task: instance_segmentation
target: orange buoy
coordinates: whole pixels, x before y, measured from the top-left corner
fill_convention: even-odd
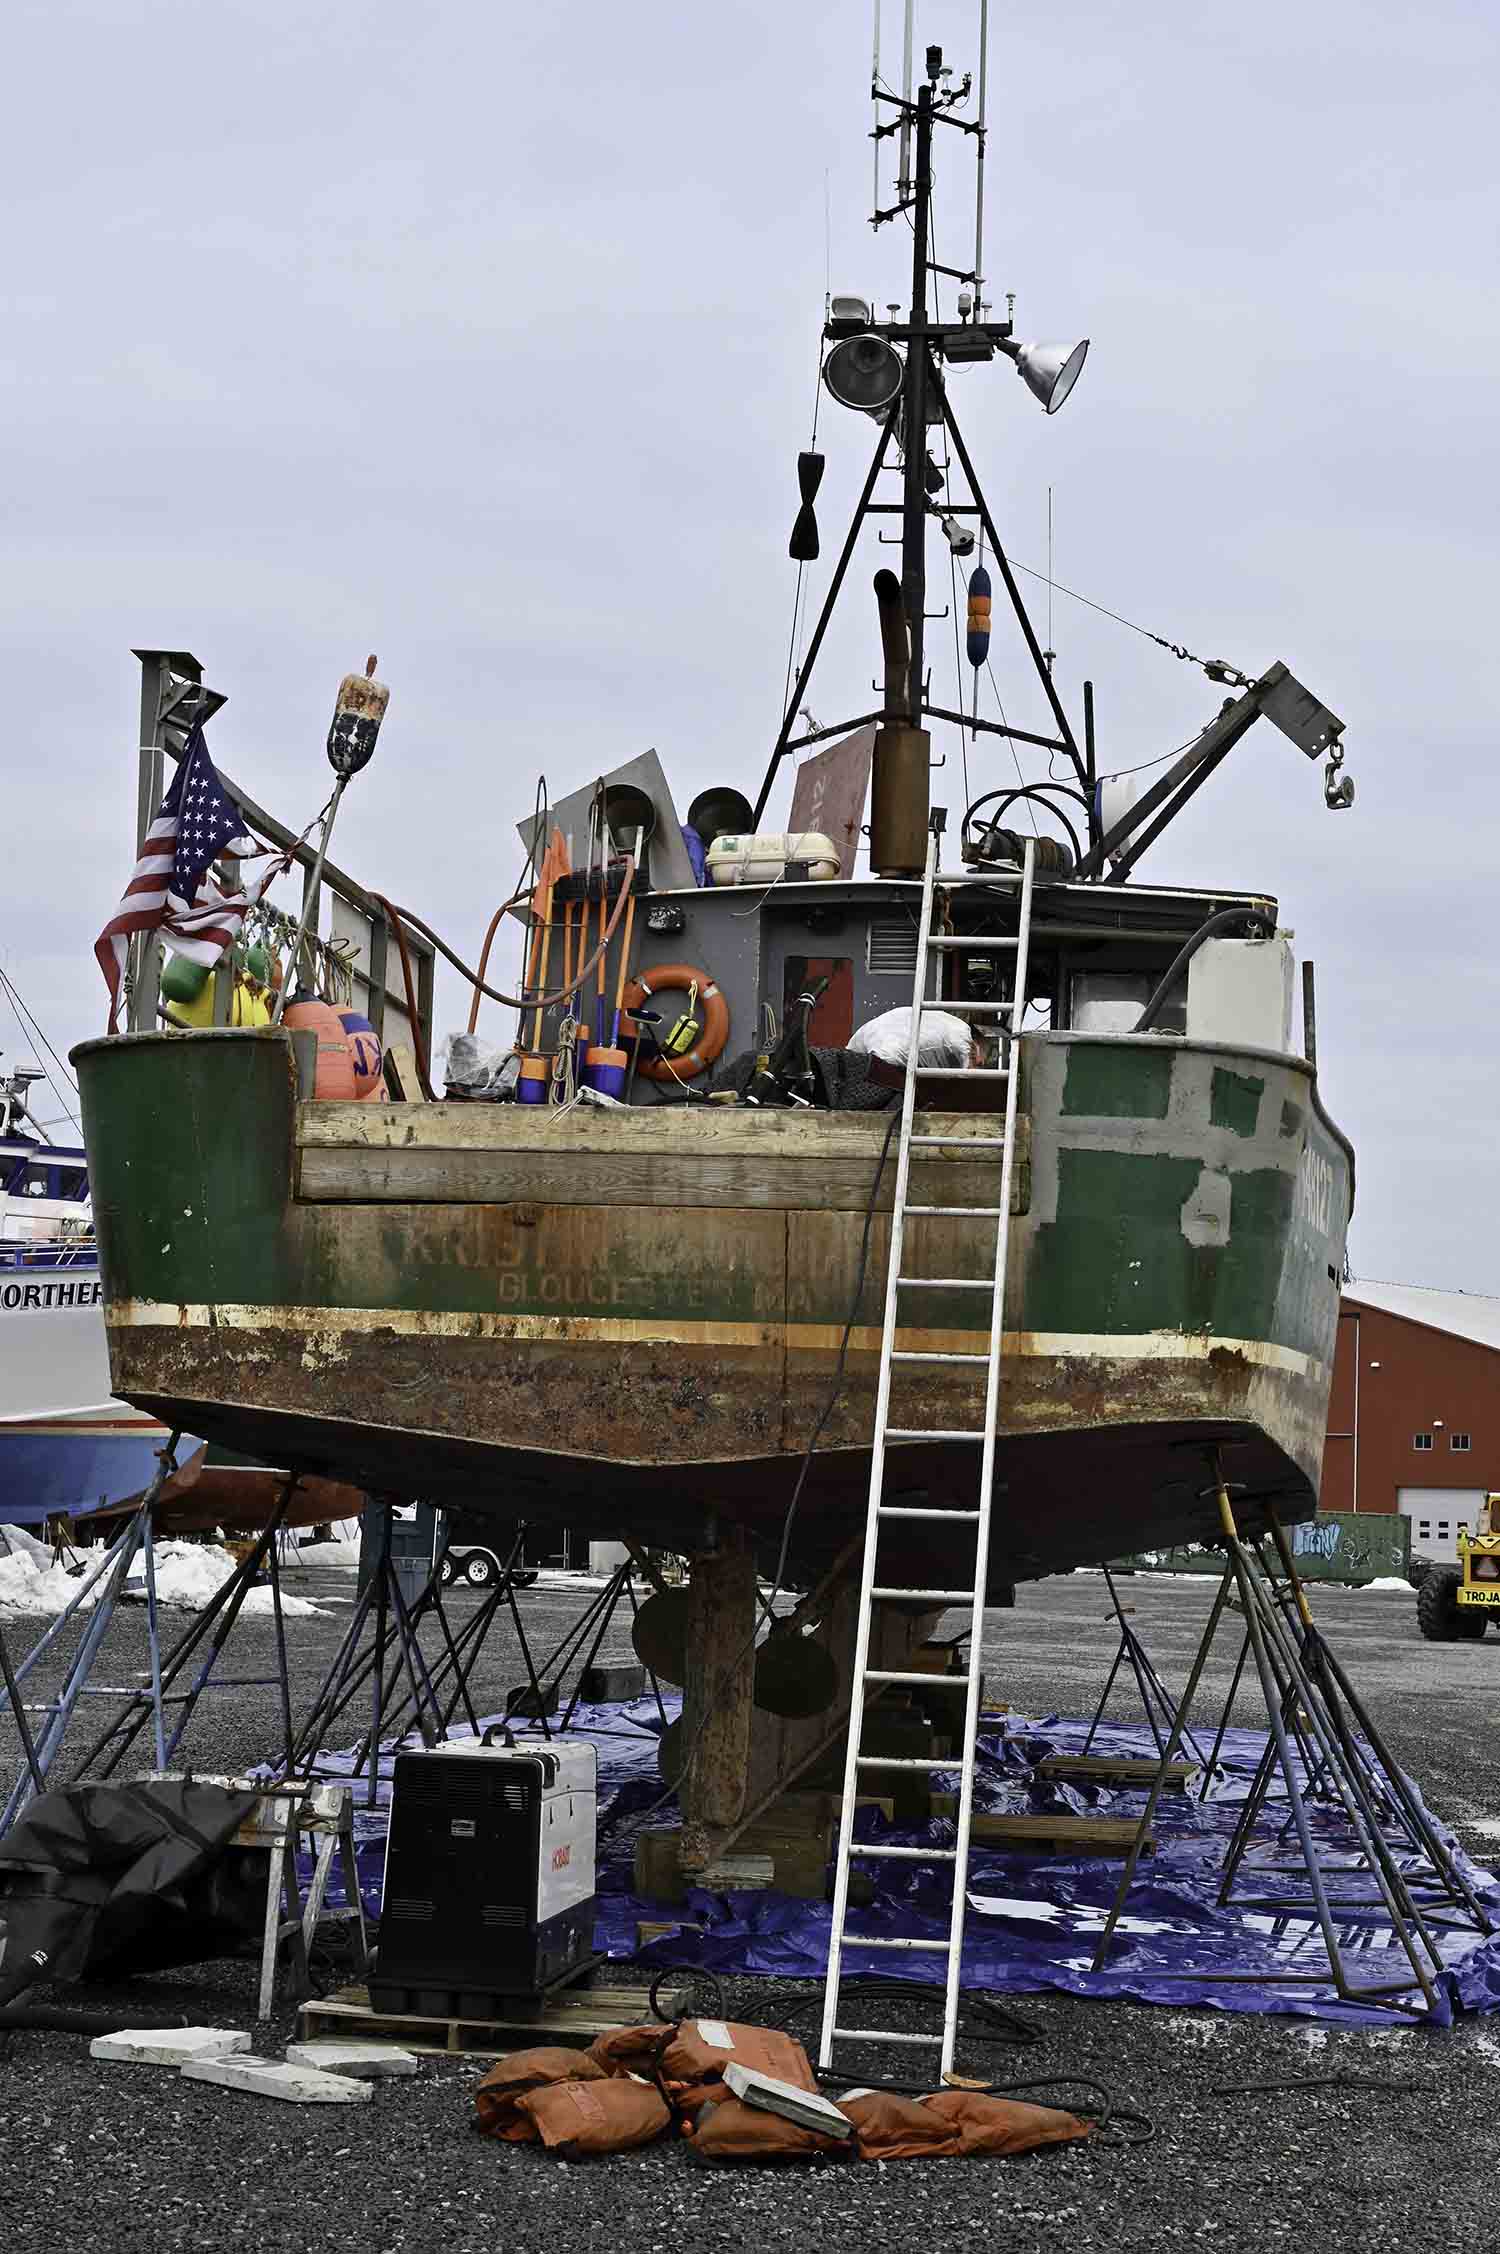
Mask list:
[[[289,1003],[281,1020],[288,1028],[313,1030],[318,1038],[314,1092],[315,1100],[356,1100],[358,1094],[355,1067],[348,1038],[338,1012],[330,1005],[312,998]]]

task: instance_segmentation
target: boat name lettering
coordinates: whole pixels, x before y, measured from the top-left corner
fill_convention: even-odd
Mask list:
[[[1335,1176],[1333,1164],[1325,1157],[1310,1147],[1304,1151],[1299,1168],[1297,1182],[1297,1205],[1300,1216],[1327,1237],[1333,1233],[1333,1199]]]
[[[496,1277],[497,1296],[502,1305],[519,1306],[527,1302],[565,1309],[623,1307],[653,1300],[653,1279],[592,1271],[545,1270],[541,1274],[507,1271]],[[693,1309],[706,1304],[706,1287],[701,1280],[676,1279],[673,1285],[674,1302]]]
[[[68,1279],[56,1278],[42,1282],[7,1283],[0,1287],[0,1309],[7,1312],[69,1307],[86,1307],[99,1304],[102,1298],[102,1282],[96,1277]]]

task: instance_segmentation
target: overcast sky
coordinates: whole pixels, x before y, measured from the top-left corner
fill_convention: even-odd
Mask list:
[[[211,734],[222,767],[299,828],[325,796],[324,739],[338,677],[375,649],[393,697],[377,760],[349,791],[334,857],[432,919],[469,958],[518,865],[514,828],[544,771],[554,796],[654,744],[682,805],[711,779],[756,789],[777,721],[795,570],[786,558],[825,287],[904,297],[909,236],[869,230],[868,2],[542,7],[12,0],[6,16],[3,645],[7,836],[0,958],[59,1049],[103,1028],[104,990],[90,949],[134,858],[135,644],[191,648],[230,703]],[[1019,334],[1093,341],[1067,410],[1046,420],[1005,365],[963,374],[959,412],[1013,554],[1044,567],[1050,486],[1058,579],[1188,648],[1257,671],[1279,656],[1345,719],[1356,810],[1326,814],[1319,771],[1263,722],[1139,873],[1159,880],[1269,889],[1318,970],[1322,1093],[1359,1150],[1356,1274],[1500,1292],[1500,1176],[1496,1172],[1496,358],[1495,14],[1472,4],[1267,0],[1256,10],[1061,0],[1047,9],[993,10],[987,265],[996,302],[1015,290]],[[1147,641],[1058,596],[1050,630],[1065,699],[1096,681],[1102,762],[1121,768],[1174,747],[1210,718],[1224,693]],[[874,665],[873,538],[807,701],[823,723],[866,708]],[[827,405],[823,572],[867,463],[872,426]],[[938,256],[966,264],[973,221],[968,157],[955,134],[940,149]],[[916,25],[960,70],[974,61],[977,8],[934,0]],[[1022,650],[997,629],[994,668],[1013,723],[1046,724]],[[970,756],[975,792],[1014,777],[1007,752]],[[936,689],[952,686],[950,628],[933,628]],[[463,1022],[455,983],[439,988],[442,1023]],[[0,1004],[0,1048],[31,1054]],[[952,758],[933,795],[962,807]]]

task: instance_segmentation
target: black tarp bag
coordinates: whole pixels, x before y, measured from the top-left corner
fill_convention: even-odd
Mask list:
[[[257,1803],[255,1791],[177,1777],[120,1784],[83,1784],[38,1796],[0,1844],[0,2008],[36,1983],[122,1977],[236,1953],[264,1929],[269,1850],[226,1849],[236,1829]]]

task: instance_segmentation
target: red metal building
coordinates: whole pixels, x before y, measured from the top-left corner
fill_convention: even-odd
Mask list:
[[[1320,1500],[1323,1510],[1401,1512],[1412,1520],[1412,1551],[1435,1560],[1454,1560],[1459,1525],[1474,1527],[1485,1492],[1500,1489],[1500,1299],[1400,1285],[1357,1283],[1346,1286],[1342,1303]]]

